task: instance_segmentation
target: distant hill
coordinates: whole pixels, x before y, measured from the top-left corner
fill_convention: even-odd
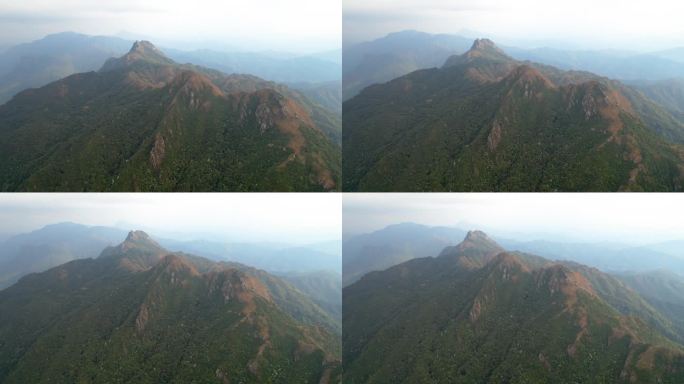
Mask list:
[[[9,48],[0,54],[0,104],[7,102],[16,94],[23,90],[42,86],[75,73],[86,72],[98,69],[110,57],[119,56],[127,52],[133,42],[114,37],[98,36],[90,36],[69,32],[45,36],[43,39]]]
[[[118,229],[106,227],[90,227],[73,223],[62,223],[47,226],[32,232],[12,237],[0,243],[0,290],[13,284],[20,278],[30,273],[41,272],[61,264],[77,259],[96,257],[105,247],[119,243],[126,237],[126,232]]]
[[[125,56],[107,61],[99,71],[76,74],[43,87],[24,91],[0,108],[0,189],[7,191],[290,191],[323,191],[340,189],[340,147],[335,141],[339,134],[338,120],[296,91],[249,75],[230,75],[197,66],[177,64],[148,42],[136,42]]]
[[[413,223],[403,223],[389,226],[371,233],[355,236],[346,240],[343,244],[343,281],[345,286],[354,282],[370,271],[383,270],[395,265],[415,258],[435,255],[447,246],[456,244],[465,236],[465,231],[454,228],[440,227],[431,227]]]
[[[506,251],[482,232],[472,230],[459,245],[447,248],[438,256],[414,259],[380,272],[371,272],[343,290],[343,381],[347,383],[407,383],[420,382],[547,383],[605,382],[676,383],[684,380],[684,350],[680,343],[683,335],[675,330],[671,319],[656,310],[637,293],[612,276],[578,264],[553,262],[537,256]]]
[[[458,36],[446,35],[436,35],[415,31],[403,31],[390,34],[385,37],[368,42],[357,44],[347,48],[343,52],[344,57],[343,66],[343,99],[346,100],[354,96],[367,86],[377,83],[383,83],[419,69],[441,66],[449,56],[466,52],[472,43],[472,39]]]
[[[16,285],[0,292],[0,379],[5,383],[45,383],[86,381],[92,383],[131,382],[145,383],[203,381],[256,383],[271,382],[291,382],[314,383],[335,381],[340,372],[339,335],[326,313],[293,286],[278,278],[244,266],[218,263],[191,255],[168,252],[142,232],[130,232],[124,243],[105,249],[98,258],[72,261],[45,272],[24,277]]]
[[[638,91],[618,82],[586,72],[564,71],[546,65],[515,60],[487,39],[475,41],[468,52],[450,57],[442,67],[416,71],[383,84],[373,85],[343,104],[343,166],[345,191],[676,191],[684,189],[684,122]]]

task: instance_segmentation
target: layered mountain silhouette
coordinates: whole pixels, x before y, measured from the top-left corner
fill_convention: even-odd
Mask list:
[[[337,134],[336,120],[302,94],[249,75],[230,75],[196,66],[176,64],[150,43],[145,41],[135,43],[129,52],[122,57],[108,60],[99,71],[73,75],[38,89],[25,90],[0,107],[0,190],[83,191],[93,190],[162,191],[166,190],[321,191],[338,189],[340,181],[340,148],[334,141]]]
[[[575,263],[553,262],[534,255],[506,251],[481,231],[470,231],[459,245],[445,248],[439,256],[414,259],[380,272],[369,273],[343,290],[343,348],[344,382],[353,383],[473,382],[494,383],[547,383],[605,382],[676,383],[684,380],[684,350],[681,345],[684,335],[676,331],[671,318],[655,309],[636,292],[611,275]]]
[[[293,286],[267,273],[238,264],[213,262],[199,257],[165,250],[144,232],[133,231],[122,244],[106,248],[97,259],[75,260],[42,273],[28,275],[11,287],[0,292],[0,381],[5,383],[46,382],[230,382],[259,383],[268,382],[331,382],[339,372],[339,329],[325,312]]]
[[[587,72],[564,71],[545,65],[514,60],[489,40],[479,38],[465,54],[450,57],[442,67],[416,71],[383,84],[371,86],[344,104],[343,153],[344,190],[389,190],[419,191],[520,190],[554,191],[682,190],[684,164],[681,144],[684,138],[684,123],[670,109],[663,107],[634,88]]]

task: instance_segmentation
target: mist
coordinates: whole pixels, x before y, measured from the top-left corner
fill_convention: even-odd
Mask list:
[[[557,48],[594,49],[616,49],[648,51],[684,46],[684,26],[680,21],[684,8],[683,3],[666,0],[657,0],[646,2],[607,0],[598,2],[589,0],[565,1],[524,0],[512,2],[492,0],[429,0],[425,1],[411,0],[390,1],[386,0],[365,1],[361,0],[349,0],[344,2],[343,19],[345,45],[375,39],[390,33],[405,30],[418,30],[430,33],[462,34],[466,37],[488,37],[500,44],[514,45],[523,48],[550,46]]]
[[[457,227],[464,230],[479,229],[496,236],[520,240],[555,240],[585,242],[618,242],[624,244],[637,245],[684,239],[684,224],[680,219],[684,214],[684,196],[676,194],[549,194],[519,194],[515,193],[499,194],[476,193],[472,194],[433,194],[346,194],[343,200],[343,225],[344,237],[381,229],[392,224],[411,222],[432,226],[446,226]]]
[[[301,245],[341,239],[341,198],[340,194],[256,193],[211,194],[195,193],[148,194],[133,193],[125,194],[68,194],[50,193],[46,194],[5,194],[0,197],[0,232],[5,236],[33,231],[50,224],[70,222],[92,226],[106,226],[129,230],[138,229],[148,231],[151,235],[182,240],[202,239],[229,242],[263,242]]]
[[[0,46],[29,42],[56,33],[70,31],[91,35],[104,35],[117,36],[129,39],[147,39],[158,45],[182,49],[194,49],[207,48],[244,51],[283,51],[299,53],[308,53],[338,49],[341,45],[341,0],[293,0],[289,1],[269,0],[234,0],[230,1],[200,0],[191,2],[176,0],[119,1],[115,0],[90,1],[86,0],[67,0],[58,2],[43,0],[27,0],[19,2],[3,2],[0,6]]]

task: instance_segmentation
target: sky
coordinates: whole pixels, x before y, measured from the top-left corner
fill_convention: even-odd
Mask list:
[[[627,194],[609,193],[605,194],[515,193],[477,193],[457,194],[421,193],[415,194],[345,194],[343,202],[343,230],[346,236],[378,230],[392,224],[411,222],[433,226],[452,226],[466,230],[481,229],[493,235],[524,241],[538,239],[586,242],[618,242],[626,244],[645,244],[684,239],[684,194]]]
[[[489,37],[503,44],[531,47],[549,45],[559,48],[654,50],[684,45],[684,24],[680,21],[684,12],[684,2],[673,0],[572,0],[518,0],[514,1],[496,0],[345,0],[343,13],[344,39],[345,44],[378,38],[392,32],[410,29],[433,33],[465,34],[469,37]]]
[[[293,244],[308,244],[341,239],[341,194],[273,193],[223,193],[219,194],[187,193],[70,194],[49,193],[44,194],[0,194],[0,233],[7,235],[27,232],[53,223],[72,222],[88,225],[112,226],[127,230],[142,229],[156,236],[186,240],[199,238],[235,242],[269,242]]]
[[[22,0],[0,2],[0,46],[39,39],[48,34],[70,31],[93,35],[117,35],[123,32],[126,38],[137,37],[150,39],[158,45],[165,45],[177,48],[203,48],[222,46],[251,51],[267,50],[306,53],[337,49],[341,47],[341,0],[107,0]]]

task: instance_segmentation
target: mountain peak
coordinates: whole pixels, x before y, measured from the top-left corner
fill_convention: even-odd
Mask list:
[[[500,50],[495,44],[492,40],[485,38],[479,38],[474,40],[473,45],[472,45],[470,50],[482,50],[489,49]]]
[[[130,53],[137,52],[141,53],[150,52],[157,54],[163,55],[163,53],[154,46],[151,42],[145,40],[141,40],[139,41],[135,41],[132,47],[129,52]]]
[[[511,58],[502,50],[490,39],[483,38],[474,40],[473,44],[468,52],[463,55],[471,59],[474,58],[481,57],[491,59],[504,59],[508,60]]]
[[[150,42],[142,40],[134,43],[128,53],[119,58],[110,58],[102,67],[101,71],[108,71],[127,67],[135,63],[144,62],[146,63],[171,65],[175,63]]]
[[[467,234],[463,241],[459,245],[446,247],[439,255],[440,258],[451,259],[455,259],[458,265],[470,269],[483,267],[488,262],[497,255],[505,250],[483,232],[478,230],[470,230]]]
[[[476,39],[469,50],[465,53],[461,55],[455,55],[448,58],[443,67],[448,67],[465,64],[469,64],[479,59],[497,63],[504,63],[513,62],[514,60],[498,47],[496,46],[494,42],[488,39]]]
[[[127,236],[126,240],[124,241],[129,242],[150,241],[152,241],[150,237],[146,232],[139,230],[131,230]]]
[[[457,246],[463,250],[472,248],[491,249],[504,250],[498,244],[485,233],[479,230],[470,230],[467,234],[463,241]]]

